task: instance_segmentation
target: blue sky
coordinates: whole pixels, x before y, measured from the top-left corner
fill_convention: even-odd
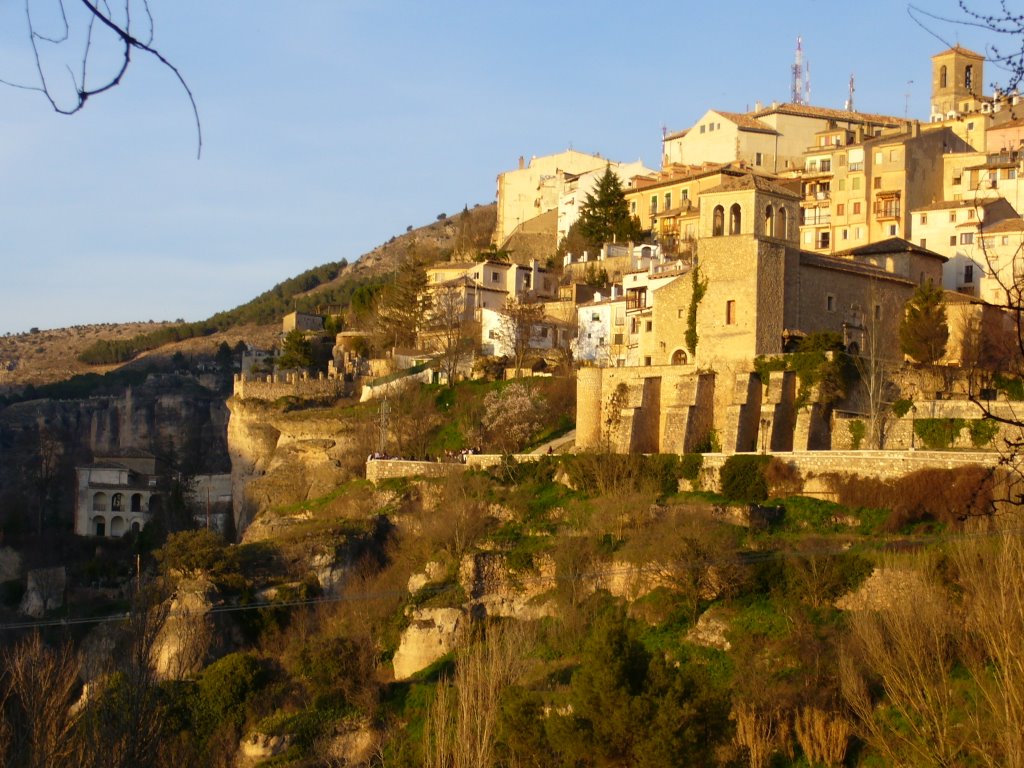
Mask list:
[[[279,281],[313,266],[359,255],[407,228],[494,198],[496,174],[515,167],[516,159],[574,148],[658,166],[661,130],[686,128],[709,107],[742,112],[758,102],[788,101],[795,40],[801,34],[811,70],[812,104],[842,108],[851,72],[856,78],[857,109],[903,116],[909,98],[909,116],[927,119],[931,56],[945,46],[908,16],[905,4],[896,0],[720,2],[453,2],[449,0],[301,0],[291,3],[256,0],[151,0],[156,46],[179,67],[196,96],[204,137],[202,160],[196,160],[196,135],[188,100],[168,71],[138,56],[120,87],[92,101],[75,117],[58,117],[38,94],[0,86],[0,333],[100,322],[203,318],[246,301]],[[22,2],[0,2],[0,78],[25,81],[33,74]],[[933,24],[945,40],[983,51],[987,39],[974,30]],[[956,14],[955,0],[920,0],[934,13]],[[31,0],[41,13],[55,0]]]

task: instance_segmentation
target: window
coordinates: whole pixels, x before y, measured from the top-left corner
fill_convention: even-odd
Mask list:
[[[852,214],[856,215],[861,213],[861,201],[857,201],[853,203],[852,210]]]
[[[649,356],[645,356],[644,359],[644,366],[651,366],[652,364],[652,358]]]
[[[623,344],[623,333],[616,333],[613,337],[613,343],[617,345]]]
[[[497,338],[498,336],[497,331],[493,329],[491,329],[488,333],[488,338],[493,340]],[[588,337],[589,339],[589,335],[588,333]]]
[[[700,133],[703,134],[705,133],[705,125],[702,124],[700,127]]]
[[[549,328],[543,325],[539,330],[539,337],[545,340],[548,336]],[[602,336],[599,343],[604,343],[604,339]]]
[[[856,191],[861,189],[861,177],[856,176],[851,179],[851,189]]]
[[[881,305],[876,303],[873,310],[874,314],[874,318],[876,321],[881,319],[881,312],[882,310]]]
[[[889,235],[892,236],[896,236],[897,234],[897,225],[893,224],[889,224]]]
[[[857,240],[861,239],[862,233],[862,227],[858,226],[854,228],[854,236]]]
[[[829,248],[830,244],[830,233],[826,231],[819,233],[818,237],[818,241],[817,248],[822,249]]]
[[[499,281],[499,272],[497,271],[492,271],[492,278],[491,276],[492,281]]]
[[[593,312],[591,316],[591,320],[592,322],[596,322],[600,320],[600,314],[597,312]]]
[[[970,120],[967,124],[967,130],[973,130],[974,128],[974,122]]]
[[[672,197],[671,192],[666,192],[664,196],[664,208],[667,212],[671,207],[671,203]]]
[[[681,199],[685,201],[689,199],[689,189],[687,188],[683,188],[681,194]]]
[[[741,207],[738,203],[734,203],[730,209],[730,235],[740,234],[742,226],[742,218]]]
[[[712,233],[713,236],[720,236],[724,234],[724,207],[720,205],[715,207],[713,212]]]
[[[637,205],[636,201],[631,201],[630,206],[630,208],[631,214],[635,215],[637,210]]]
[[[835,296],[830,294],[826,295],[826,312],[835,312]]]
[[[831,159],[822,159],[820,165],[820,170],[823,172],[831,172]]]
[[[920,213],[920,222],[922,225],[927,224],[927,215],[926,213],[922,213],[921,215]]]
[[[973,86],[973,65],[966,65],[964,73],[964,82],[965,88],[969,91],[971,91]]]
[[[1008,236],[1003,235],[1001,239],[1001,245],[1005,245],[1003,246],[1009,245],[1009,236]]]
[[[760,152],[755,152],[755,166],[761,166],[763,163],[763,154]]]
[[[736,322],[736,304],[735,300],[728,300],[726,303],[726,325],[734,325]]]
[[[974,233],[966,232],[960,234],[960,243],[963,245],[973,244]]]
[[[652,195],[650,201],[650,214],[653,215],[657,213],[658,209],[658,199],[657,195]]]
[[[882,151],[877,151],[874,156],[874,160],[876,164],[881,164],[883,161],[884,155]]]
[[[956,211],[951,211],[949,214],[949,220],[951,223],[955,223],[957,219],[957,215]]]
[[[897,160],[897,150],[893,149],[891,149],[889,153],[889,161],[892,162],[896,162]]]
[[[948,74],[946,65],[941,65],[939,73],[939,88],[946,88],[947,86]]]
[[[957,236],[954,235],[950,236],[949,241],[950,246],[955,246],[956,244],[956,237]]]
[[[877,190],[882,188],[882,181],[881,177],[875,177],[873,180],[873,188]]]
[[[927,241],[925,238],[921,238],[923,239],[920,239],[919,244],[921,248],[926,248],[927,246]]]
[[[845,204],[839,203],[836,207],[836,213],[839,217],[845,214]]]
[[[646,332],[652,332],[653,328],[653,321],[649,320],[647,321],[646,322]]]
[[[837,167],[845,167],[847,158],[845,154],[841,154],[837,156]]]
[[[845,191],[846,187],[846,180],[844,179],[839,179],[838,182],[838,191]]]
[[[849,235],[848,229],[845,229],[845,228],[841,230],[841,239],[845,241],[846,240],[848,239],[848,233]]]
[[[952,185],[957,186],[961,185],[962,181],[962,175],[955,175],[952,179]]]
[[[969,264],[964,266],[964,285],[973,284],[973,264]]]
[[[973,220],[975,217],[975,211],[972,207],[971,209],[968,209],[967,214],[968,220]]]

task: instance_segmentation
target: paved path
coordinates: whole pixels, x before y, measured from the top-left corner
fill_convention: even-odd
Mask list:
[[[541,445],[532,451],[531,454],[547,454],[549,446],[553,453],[565,453],[575,446],[576,430],[574,429]]]

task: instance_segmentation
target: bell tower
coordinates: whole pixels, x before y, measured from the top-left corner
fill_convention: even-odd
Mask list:
[[[932,57],[932,84],[931,117],[933,121],[974,111],[979,109],[984,87],[983,72],[984,56],[957,45]]]

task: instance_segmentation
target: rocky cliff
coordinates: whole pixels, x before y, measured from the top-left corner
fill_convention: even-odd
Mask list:
[[[273,404],[258,400],[233,398],[228,401],[230,412],[227,434],[232,476],[232,488],[236,529],[241,533],[262,513],[274,507],[293,504],[325,495],[345,481],[354,477],[365,460],[364,433],[349,419],[319,410],[288,412]]]

